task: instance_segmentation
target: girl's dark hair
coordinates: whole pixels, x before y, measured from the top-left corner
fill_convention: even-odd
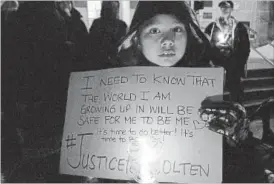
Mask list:
[[[117,17],[118,16],[114,14],[118,11],[114,11],[112,4],[114,2],[118,3],[119,5],[120,7],[120,5],[119,1],[103,1],[102,3],[101,14],[100,12],[101,18],[108,19],[112,19]]]

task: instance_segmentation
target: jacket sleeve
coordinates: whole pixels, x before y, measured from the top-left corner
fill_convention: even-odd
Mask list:
[[[238,30],[237,35],[238,33],[238,44],[236,52],[236,55],[239,61],[242,65],[245,65],[248,59],[250,52],[250,44],[249,37],[247,29],[242,23],[238,23]]]
[[[87,28],[85,24],[81,19],[79,22],[79,30],[81,31],[82,35],[87,36],[88,34]]]
[[[76,33],[76,37],[77,35],[78,39],[80,46],[84,46],[85,45],[87,41],[88,33],[85,23],[81,20],[79,20],[78,24],[74,25],[77,26],[78,26],[77,32]]]
[[[99,24],[100,22],[99,21],[101,20],[95,19],[92,24],[89,30],[89,34],[92,35],[98,28],[99,30]]]
[[[213,22],[209,24],[205,29],[204,33],[208,35],[209,36],[210,36],[214,23]]]

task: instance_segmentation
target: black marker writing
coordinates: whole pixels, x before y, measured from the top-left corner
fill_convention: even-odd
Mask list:
[[[86,79],[86,84],[85,88],[80,88],[84,90],[85,89],[92,89],[91,85],[90,84],[90,80],[96,76],[86,76],[82,78]]]
[[[100,86],[105,86],[112,85],[117,84],[115,85],[128,83],[129,80],[128,79],[126,76],[116,76],[114,77],[106,77],[106,79],[101,79],[100,82]]]
[[[171,100],[171,93],[170,92],[166,94],[158,92],[154,97],[153,100]]]
[[[88,100],[88,102],[97,103],[99,100],[99,96],[95,96],[91,94],[85,94],[81,95],[83,96],[85,100],[84,99],[85,104]]]
[[[209,177],[210,168],[208,164],[204,166],[203,165],[188,163],[181,163],[176,161],[164,160],[163,163],[162,168],[162,172],[167,175],[176,173],[178,174],[192,176],[204,176]]]
[[[142,83],[140,84],[145,83],[147,82],[147,78],[143,75],[145,74],[135,74],[137,75],[133,75],[131,76],[136,77],[136,83]]]
[[[65,140],[67,143],[66,147],[68,148],[66,149],[74,147],[75,145],[76,147],[76,142],[75,144],[76,139],[72,133],[71,136],[69,134],[68,136],[66,140]]]
[[[188,77],[192,78],[192,84],[195,86],[207,86],[214,87],[214,85],[215,79],[206,78],[201,76],[188,75],[187,77]]]
[[[142,97],[141,100],[148,101],[147,94],[150,92],[148,91],[143,91],[139,92],[142,93]]]
[[[154,73],[153,78],[153,83],[156,84],[168,84],[179,85],[183,85],[181,86],[185,85],[185,77],[181,77],[167,76],[156,76]]]
[[[70,160],[68,159],[70,158],[67,158],[67,162],[70,167],[74,169],[76,169],[80,166],[83,155],[82,154],[82,149],[84,137],[87,136],[93,135],[93,133],[86,133],[82,134],[78,134],[78,136],[82,137],[81,138],[79,150],[79,157],[78,164],[76,166],[71,164]],[[83,161],[82,162],[83,164]]]

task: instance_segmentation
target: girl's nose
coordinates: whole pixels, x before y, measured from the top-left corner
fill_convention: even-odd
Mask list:
[[[174,33],[169,33],[165,34],[161,42],[162,49],[163,48],[168,49],[174,46]]]

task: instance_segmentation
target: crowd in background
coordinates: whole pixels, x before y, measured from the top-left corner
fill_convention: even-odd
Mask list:
[[[33,149],[49,147],[45,143],[54,145],[53,140],[60,140],[60,138],[63,126],[69,77],[70,72],[77,71],[89,70],[97,68],[106,68],[110,63],[111,57],[116,55],[117,50],[113,49],[118,42],[126,33],[127,25],[122,21],[118,19],[119,6],[119,2],[113,1],[109,1],[103,2],[102,9],[101,18],[95,20],[89,31],[82,20],[82,16],[79,11],[75,8],[73,1],[4,1],[1,7],[1,35],[2,91],[1,95],[2,103],[1,114],[2,122],[2,149],[7,150],[2,153],[2,159],[6,160],[2,165],[2,171],[9,173],[11,168],[14,168],[11,163],[16,163],[17,157],[21,157],[23,148]],[[51,139],[53,141],[44,141]]]

